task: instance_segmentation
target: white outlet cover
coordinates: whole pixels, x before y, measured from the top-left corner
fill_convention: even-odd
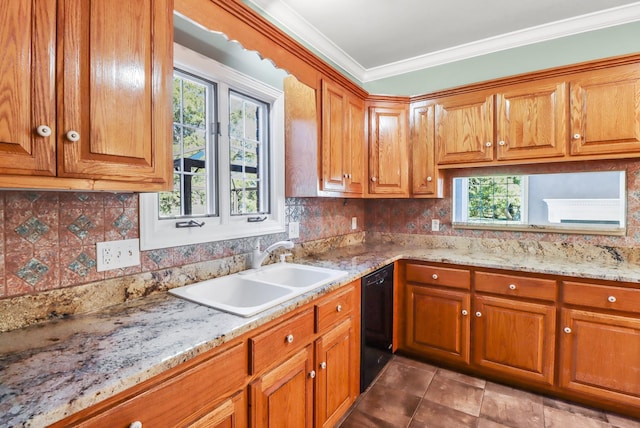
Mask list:
[[[140,260],[139,239],[130,239],[125,240],[101,242],[96,243],[96,252],[97,266],[96,268],[98,272],[140,265]]]
[[[432,219],[431,230],[434,231],[439,231],[440,227],[440,220],[438,219]]]
[[[354,230],[356,230],[358,226],[357,225],[357,217],[352,217],[351,225],[351,229]]]
[[[288,226],[288,238],[290,239],[294,239],[299,238],[300,231],[299,230],[299,222],[290,222]]]

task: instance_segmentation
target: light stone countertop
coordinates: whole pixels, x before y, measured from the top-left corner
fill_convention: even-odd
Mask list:
[[[109,307],[94,313],[75,316],[0,334],[0,426],[46,426],[129,388],[208,350],[216,347],[380,267],[399,259],[409,259],[597,279],[640,282],[640,271],[634,263],[606,259],[599,254],[583,255],[573,260],[538,251],[529,254],[526,249],[517,253],[495,249],[480,252],[478,248],[418,248],[408,243],[379,242],[374,244],[359,244],[332,250],[324,254],[296,259],[295,263],[308,264],[349,271],[348,277],[303,295],[250,318],[243,318],[183,300],[165,293],[155,295]]]

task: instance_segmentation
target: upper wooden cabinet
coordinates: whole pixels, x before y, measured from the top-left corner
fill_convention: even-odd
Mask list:
[[[409,197],[409,174],[407,148],[408,109],[406,104],[387,105],[373,105],[369,107],[369,177],[368,194],[373,196],[390,197]]]
[[[0,44],[7,47],[1,66],[0,93],[5,94],[0,105],[0,187],[120,190],[162,190],[171,186],[171,144],[172,0],[147,0],[123,4],[100,0],[31,1],[20,0],[3,7],[5,21],[0,27]]]
[[[410,105],[410,133],[411,147],[410,151],[412,160],[411,185],[411,194],[415,197],[443,197],[443,185],[442,178],[436,166],[435,153],[435,104],[422,102]]]
[[[614,68],[587,72],[576,76],[570,81],[571,93],[571,155],[599,155],[636,154],[640,153],[640,67],[634,64]]]
[[[322,190],[362,194],[364,140],[364,128],[365,124],[364,101],[348,94],[345,90],[326,80],[322,80]]]

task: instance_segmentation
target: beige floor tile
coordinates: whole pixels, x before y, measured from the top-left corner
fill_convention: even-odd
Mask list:
[[[435,366],[416,360],[400,356],[394,356],[393,360],[394,362],[413,367],[423,370],[430,371],[435,373],[438,368]]]
[[[369,389],[359,403],[357,409],[362,413],[381,420],[399,427],[407,427],[420,402],[421,397],[406,392],[401,389],[402,384],[395,388],[378,383],[376,383]]]
[[[403,391],[420,397],[424,395],[435,373],[433,371],[429,371],[406,365],[396,361],[392,361],[381,374],[376,383],[393,387],[401,387]]]
[[[544,410],[544,428],[612,428],[612,425],[599,419],[594,419],[578,414],[569,412],[551,407],[545,407]]]
[[[576,404],[567,402],[562,400],[545,397],[544,396],[543,401],[544,406],[553,408],[567,412],[576,414],[591,418],[600,420],[607,423],[607,417],[605,412],[583,406]]]
[[[479,415],[482,402],[483,390],[479,388],[441,376],[435,375],[423,399],[475,416]]]
[[[485,388],[486,384],[485,380],[449,370],[441,368],[439,368],[437,372],[438,376],[443,376],[449,379],[455,380],[478,388]]]
[[[490,386],[496,384],[487,384],[485,391],[480,414],[482,417],[510,427],[525,428],[540,428],[544,427],[544,413],[541,397],[529,397],[528,393],[521,394],[510,388],[490,388]]]
[[[613,426],[617,428],[640,428],[640,421],[639,419],[623,416],[612,414],[607,414],[607,419],[609,423]]]
[[[477,428],[513,428],[490,420],[481,417],[478,419],[478,423]]]
[[[456,428],[471,427],[475,428],[477,424],[477,417],[455,410],[427,400],[423,400],[419,406],[409,426],[411,428],[425,427],[432,428]]]
[[[398,426],[393,423],[387,422],[372,415],[364,413],[357,409],[354,409],[348,417],[344,420],[340,426],[340,428],[398,428]]]

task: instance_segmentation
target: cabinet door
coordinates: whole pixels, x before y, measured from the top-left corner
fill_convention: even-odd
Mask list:
[[[345,112],[347,108],[347,104],[346,97],[342,89],[324,80],[322,80],[322,178],[323,190],[328,191],[345,191],[345,148],[347,127],[345,121]]]
[[[473,362],[479,366],[512,376],[553,385],[554,368],[555,330],[555,306],[487,296],[476,296],[475,301]]]
[[[355,400],[358,395],[359,383],[359,367],[357,355],[357,338],[353,330],[353,324],[350,317],[317,340],[316,345],[317,355],[316,359],[318,378],[318,382],[316,398],[316,427],[333,427]]]
[[[502,160],[559,157],[565,155],[568,139],[567,117],[568,119],[567,88],[566,82],[551,82],[521,85],[506,91],[502,91],[496,95],[497,109],[497,159]]]
[[[406,328],[405,335],[405,345],[407,349],[427,356],[457,362],[469,363],[469,352],[470,334],[469,324],[470,296],[468,292],[462,292],[458,291],[416,286],[408,284],[406,288],[405,303]]]
[[[570,83],[571,101],[571,132],[572,136],[571,149],[571,155],[587,155],[640,153],[640,67],[636,64],[617,68],[600,70],[582,74]]]
[[[435,160],[435,105],[431,104],[427,105],[421,104],[411,106],[411,119],[410,117],[411,137],[412,177],[412,194],[436,197],[441,197],[441,187]]]
[[[362,194],[364,189],[363,184],[365,177],[364,169],[365,165],[364,149],[365,145],[364,137],[365,133],[365,112],[364,101],[353,97],[347,97],[346,126],[347,133],[346,137],[345,156],[346,192],[351,193]]]
[[[438,101],[436,105],[436,134],[437,160],[438,164],[452,164],[489,161],[493,160],[494,147],[493,140],[493,95],[485,93],[473,93],[445,98]]]
[[[178,426],[188,426],[191,428],[242,428],[247,426],[247,410],[245,392],[244,390],[232,397],[226,400],[204,415],[190,421],[184,421],[178,424]]]
[[[0,174],[43,175],[52,176],[56,173],[55,152],[56,131],[55,114],[55,76],[56,0],[13,0],[0,5],[0,45],[2,49],[0,64]],[[50,136],[40,136],[35,130],[40,126],[47,126],[50,131]]]
[[[407,116],[405,107],[377,107],[370,107],[369,116],[370,127],[369,138],[369,193],[377,195],[398,196],[408,196],[408,176],[407,143]]]
[[[141,183],[170,183],[171,163],[171,131],[172,37],[172,0],[143,0],[132,2],[117,2],[106,0],[65,0],[59,2],[61,36],[58,49],[62,54],[58,59],[61,80],[59,90],[61,105],[59,112],[58,175],[66,177],[123,180]]]
[[[315,375],[312,363],[313,359],[312,346],[308,345],[276,367],[259,378],[250,385],[250,395],[252,427],[258,428],[267,427],[311,427],[313,423],[313,379]]]
[[[562,309],[562,330],[560,344],[561,354],[560,365],[560,386],[569,390],[601,398],[614,400],[621,403],[636,407],[640,406],[640,319],[631,317],[605,314],[573,309]]]

